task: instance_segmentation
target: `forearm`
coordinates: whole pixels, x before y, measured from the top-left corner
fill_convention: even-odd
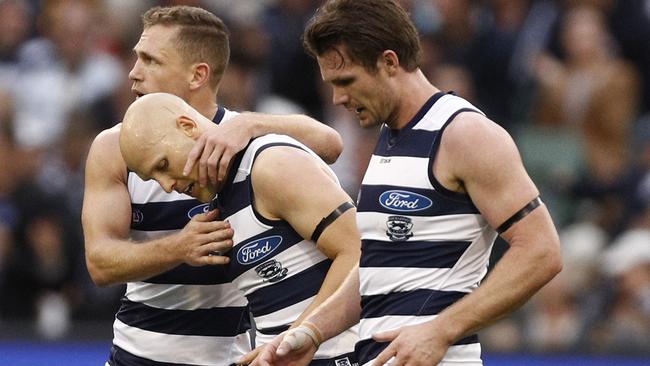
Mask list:
[[[334,294],[327,299],[311,313],[305,320],[315,325],[320,331],[325,341],[341,333],[359,322],[361,311],[361,303],[359,291],[359,281],[358,266],[355,266],[349,273],[343,283]]]
[[[294,325],[299,325],[301,321],[305,319],[311,312],[323,303],[337,291],[341,286],[350,272],[358,262],[358,256],[351,253],[340,254],[334,259],[317,295],[309,306],[294,323]]]
[[[99,286],[105,286],[143,280],[159,274],[175,267],[181,263],[179,259],[174,257],[166,248],[173,237],[166,237],[150,241],[137,243],[133,241],[107,238],[95,241],[86,252],[86,260],[89,272],[94,282]]]
[[[446,332],[450,344],[464,337],[472,334],[492,323],[504,317],[522,305],[536,292],[556,275],[559,271],[559,254],[552,248],[542,248],[512,247],[505,254],[481,286],[472,293],[442,312],[434,321],[436,330]]]
[[[342,152],[343,146],[342,140],[339,134],[332,128],[305,115],[274,115],[262,114],[251,112],[244,113],[256,121],[253,125],[253,136],[256,137],[271,133],[288,135],[303,143],[315,152],[325,161],[329,164],[334,163]]]

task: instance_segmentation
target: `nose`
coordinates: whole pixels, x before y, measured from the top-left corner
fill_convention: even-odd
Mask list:
[[[141,60],[137,59],[134,64],[128,75],[130,80],[137,81],[143,80],[142,79],[140,67],[140,61]]]
[[[335,87],[334,86],[333,91],[332,101],[334,105],[343,105],[349,102],[349,98],[347,94],[344,90],[340,88]]]
[[[161,176],[157,176],[159,177],[155,177],[155,179],[163,189],[165,192],[170,193],[175,190],[176,184],[175,180],[167,177]]]

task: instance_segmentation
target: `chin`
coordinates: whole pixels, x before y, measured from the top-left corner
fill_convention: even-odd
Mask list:
[[[216,192],[214,192],[210,189],[202,188],[194,195],[192,196],[198,200],[204,203],[208,203],[212,201],[216,195]]]

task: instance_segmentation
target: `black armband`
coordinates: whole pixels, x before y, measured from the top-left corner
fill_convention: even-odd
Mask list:
[[[512,216],[499,226],[498,226],[496,230],[498,234],[501,234],[507,230],[513,225],[522,219],[526,216],[541,204],[541,199],[538,195],[536,198],[532,200],[521,209],[514,214]]]
[[[326,217],[321,220],[314,230],[311,236],[311,240],[316,243],[324,230],[338,218],[338,217],[351,208],[356,207],[350,202],[345,202],[339,206],[334,210]]]

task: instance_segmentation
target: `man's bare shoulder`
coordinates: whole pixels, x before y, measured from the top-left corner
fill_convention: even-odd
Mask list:
[[[88,157],[87,165],[87,169],[101,169],[106,176],[120,177],[125,180],[126,166],[121,154],[119,144],[119,135],[121,124],[118,124],[111,128],[104,130],[97,135],[92,143]]]

